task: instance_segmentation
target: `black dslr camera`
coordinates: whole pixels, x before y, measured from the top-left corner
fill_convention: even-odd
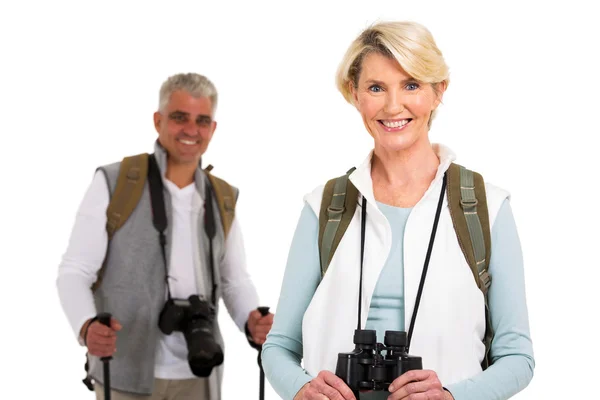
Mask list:
[[[191,295],[187,300],[173,299],[168,299],[159,316],[159,328],[164,334],[169,335],[174,331],[179,331],[183,332],[188,348],[188,361],[192,371],[197,377],[208,377],[211,373],[213,368],[222,364],[224,357],[221,346],[215,340],[213,326],[216,313],[214,307],[209,303],[200,299],[198,295]]]
[[[363,390],[382,391],[387,391],[390,385],[397,377],[410,370],[422,370],[422,357],[407,355],[407,333],[400,331],[385,331],[384,345],[376,342],[376,330],[355,330],[354,339],[355,349],[349,353],[339,353],[335,374],[343,380],[350,388],[358,399],[359,392]],[[385,349],[386,353],[385,357],[381,354]]]

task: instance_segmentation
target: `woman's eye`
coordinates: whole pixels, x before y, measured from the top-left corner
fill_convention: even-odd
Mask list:
[[[418,83],[416,83],[412,82],[414,83],[409,83],[406,85],[406,89],[411,91],[414,90],[418,89],[419,87]]]
[[[373,85],[369,87],[369,90],[373,92],[380,92],[384,90],[378,85]]]

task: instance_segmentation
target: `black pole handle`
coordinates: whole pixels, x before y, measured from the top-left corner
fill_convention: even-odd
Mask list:
[[[257,360],[259,367],[260,371],[259,380],[259,400],[264,400],[264,391],[265,387],[264,383],[265,379],[264,372],[262,365],[261,353],[262,349],[262,345],[258,345],[258,355]],[[270,307],[263,307],[265,306],[257,308],[263,317],[268,315]]]
[[[104,386],[105,400],[110,400],[111,398],[110,371],[109,366],[109,362],[112,358],[112,355],[107,357],[102,357],[101,359],[104,365],[103,371],[104,379]],[[106,326],[110,327],[111,323],[111,319],[112,317],[110,313],[101,313],[97,315],[98,321]]]
[[[112,326],[111,325],[111,321],[112,315],[109,313],[104,312],[97,315],[97,317],[98,321],[108,327]],[[106,362],[107,361],[111,360],[113,358],[110,356],[106,357],[102,357],[101,360]]]
[[[112,316],[110,313],[103,312],[103,313],[98,314],[97,317],[98,321],[103,324],[110,327],[110,324]]]
[[[257,357],[258,364],[262,372],[262,362],[261,357],[262,345],[257,345],[258,355],[258,359]],[[262,306],[264,307],[258,307],[257,309],[261,314],[263,317],[268,315],[270,307],[266,307]]]
[[[260,312],[262,316],[264,316],[268,315],[270,307],[257,307],[258,311]]]

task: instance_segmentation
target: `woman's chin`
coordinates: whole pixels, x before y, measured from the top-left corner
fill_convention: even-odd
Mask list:
[[[405,140],[408,138],[396,138],[393,140],[388,140],[391,138],[387,138],[387,140],[381,140],[377,142],[375,148],[382,152],[389,153],[398,153],[405,152],[411,150],[415,148],[415,141]]]

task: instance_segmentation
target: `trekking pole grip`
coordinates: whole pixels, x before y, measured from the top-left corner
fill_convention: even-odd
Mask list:
[[[260,312],[262,316],[264,316],[268,315],[270,307],[257,307],[258,311]]]
[[[258,355],[257,360],[259,367],[260,371],[259,380],[259,400],[264,400],[265,383],[264,385],[265,378],[264,371],[262,365],[261,350],[262,352],[262,345],[259,345],[257,351],[258,349]],[[260,312],[263,317],[268,315],[270,307],[257,307],[258,311]]]
[[[258,350],[258,358],[257,360],[260,367],[262,370],[262,362],[261,357],[262,345],[256,345],[256,349]],[[259,307],[256,309],[260,312],[263,317],[268,315],[270,307]]]
[[[110,370],[109,362],[112,358],[112,355],[107,357],[102,357],[101,359],[103,363],[103,369],[104,375],[103,373],[104,383],[104,396],[105,400],[110,400],[111,398]],[[101,313],[97,315],[97,320],[108,327],[110,327],[111,323],[111,317],[112,317],[110,313]]]
[[[97,315],[97,317],[98,321],[108,327],[112,326],[111,325],[111,321],[112,315],[109,313],[104,312]],[[108,361],[112,359],[112,358],[113,357],[110,356],[106,357],[102,357],[101,360],[104,361]]]

